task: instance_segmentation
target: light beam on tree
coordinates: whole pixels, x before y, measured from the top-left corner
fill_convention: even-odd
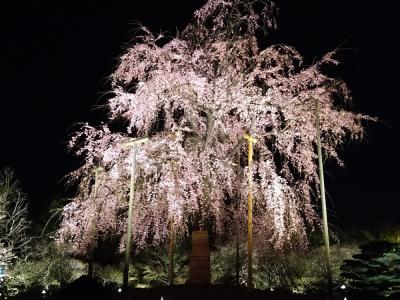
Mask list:
[[[137,145],[148,141],[148,137],[143,137],[145,138],[140,138],[134,139],[124,144],[125,147],[133,146],[131,169],[130,188],[129,203],[128,214],[127,229],[126,240],[125,253],[125,257],[123,275],[123,290],[126,296],[127,295],[129,268],[130,253],[132,234],[132,216],[133,212],[134,192],[135,179],[136,165],[136,159]]]

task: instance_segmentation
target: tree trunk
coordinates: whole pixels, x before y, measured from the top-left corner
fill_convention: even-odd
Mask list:
[[[175,240],[176,238],[175,233],[175,229],[172,221],[171,224],[170,228],[169,245],[168,253],[169,263],[169,272],[168,276],[169,280],[169,285],[174,285],[174,259],[175,245],[176,241]]]
[[[236,272],[235,277],[236,285],[240,287],[240,224],[237,216],[236,218]],[[238,150],[237,155],[237,159],[236,170],[239,182],[240,182],[241,178],[240,173],[240,162],[241,164],[240,157],[240,153]],[[239,210],[239,208],[240,204],[238,203],[237,209]]]
[[[206,134],[206,138],[205,145],[206,147],[210,142],[212,138],[212,134],[214,129],[214,120],[213,115],[211,111],[208,111],[207,114]]]
[[[92,254],[90,258],[89,257],[88,266],[88,277],[93,278],[94,278],[94,262]]]
[[[236,248],[236,275],[235,273],[236,285],[239,286],[240,284],[240,247],[239,238],[237,235]]]

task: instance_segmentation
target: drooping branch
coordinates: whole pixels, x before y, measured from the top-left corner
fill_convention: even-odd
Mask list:
[[[99,191],[96,201],[101,202],[106,216],[99,221],[104,238],[120,239],[124,232],[120,211],[126,209],[126,182],[129,177],[129,151],[121,147],[125,140],[151,134],[149,143],[138,154],[137,200],[132,235],[138,248],[165,242],[169,234],[168,224],[174,219],[177,236],[187,234],[191,225],[187,221],[200,214],[210,229],[220,236],[229,229],[229,218],[234,215],[238,225],[244,221],[227,203],[241,197],[247,182],[238,180],[238,166],[242,169],[239,173],[246,174],[245,163],[235,163],[234,156],[245,154],[243,134],[250,133],[259,140],[255,145],[253,158],[255,209],[254,221],[255,241],[269,243],[280,249],[286,244],[297,240],[302,247],[307,246],[306,228],[318,222],[313,201],[319,183],[315,149],[315,118],[310,97],[318,98],[320,102],[321,125],[321,142],[326,154],[340,162],[338,147],[348,138],[361,138],[363,134],[362,122],[371,118],[337,106],[335,96],[340,95],[348,102],[352,101],[345,83],[322,73],[323,65],[338,63],[330,52],[310,67],[303,63],[303,58],[295,48],[281,44],[260,49],[259,31],[274,29],[276,10],[270,1],[236,0],[210,0],[196,12],[193,19],[180,36],[171,39],[162,44],[149,34],[127,50],[112,77],[112,96],[108,101],[109,122],[122,118],[128,125],[123,131],[112,130],[107,126],[93,127],[86,124],[72,137],[70,146],[83,161],[82,166],[71,175],[82,180],[79,194],[65,207],[60,241],[75,241],[75,250],[84,252],[88,244],[84,241],[97,242],[86,230],[78,230],[78,224],[88,224],[93,221],[93,205],[86,200],[91,183],[84,180],[95,165],[102,165],[106,178]],[[236,207],[242,212],[244,207]]]

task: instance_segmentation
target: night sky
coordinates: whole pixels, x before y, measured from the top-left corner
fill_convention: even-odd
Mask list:
[[[205,2],[199,0],[173,1],[135,1],[108,1],[106,5],[93,1],[79,1],[79,5],[66,1],[26,1],[14,4],[1,4],[1,66],[0,167],[9,166],[14,168],[29,198],[32,217],[36,219],[45,214],[51,201],[67,196],[62,177],[79,165],[79,161],[67,152],[66,143],[75,123],[87,121],[95,125],[104,120],[105,112],[95,107],[105,103],[110,86],[107,78],[116,66],[118,57],[134,37],[134,24],[137,20],[157,33],[160,29],[175,33],[177,28],[182,30],[191,17],[193,11]],[[395,84],[400,82],[400,70],[398,41],[400,24],[394,1],[381,1],[368,4],[364,1],[288,1],[276,1],[280,9],[278,22],[279,30],[269,37],[266,44],[285,43],[296,47],[305,57],[306,62],[310,63],[324,53],[338,47],[342,49],[339,53],[343,64],[338,67],[337,75],[348,83],[354,98],[354,110],[378,117],[380,122],[368,124],[367,135],[363,142],[350,144],[343,149],[342,156],[346,165],[343,169],[327,164],[327,189],[331,197],[331,222],[336,223],[400,222],[399,172],[400,166],[398,105],[399,99]]]

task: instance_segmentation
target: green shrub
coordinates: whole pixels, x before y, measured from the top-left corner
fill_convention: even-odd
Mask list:
[[[146,288],[164,286],[169,284],[168,276],[169,264],[167,247],[160,246],[147,249],[132,258],[129,270],[129,285],[139,288]],[[174,284],[181,284],[185,283],[188,277],[188,264],[189,250],[188,245],[182,243],[178,243],[175,250],[174,257]],[[102,266],[98,265],[95,271],[96,277],[103,285],[118,287],[122,285],[123,278],[122,271],[123,267],[122,262],[118,265],[106,265]]]
[[[217,249],[211,253],[211,283],[231,284],[236,284],[237,256],[237,252],[236,245],[226,245],[222,247],[217,247]],[[244,259],[246,254],[244,245],[239,245],[239,283],[242,282],[246,275],[246,264],[244,264]]]
[[[323,247],[314,247],[306,252],[294,251],[286,251],[278,252],[272,249],[266,249],[255,251],[253,261],[253,283],[255,288],[262,289],[271,289],[276,290],[280,289],[299,292],[304,292],[312,290],[321,290],[325,289],[327,285],[326,278],[326,267],[325,252]],[[231,245],[226,245],[218,249],[218,251],[212,254],[212,262],[211,266],[213,283],[234,283],[236,271],[236,248]],[[350,257],[357,251],[357,247],[353,245],[333,245],[331,249],[332,273],[335,286],[342,286],[342,279],[340,276],[340,266],[343,260]],[[240,251],[240,284],[246,284],[247,268],[245,245],[242,245]]]
[[[65,256],[63,251],[59,248],[49,239],[43,239],[42,241],[38,241],[28,257],[24,260],[17,260],[10,270],[9,276],[5,282],[5,292],[9,295],[14,295],[34,289],[53,288],[57,288],[76,279],[86,273],[86,267],[83,262]]]
[[[133,268],[131,270],[130,275],[133,285],[137,287],[154,287],[168,285],[168,276],[169,264],[167,247],[160,246],[149,249],[147,249],[132,259]],[[174,284],[181,284],[185,283],[188,277],[188,266],[190,249],[186,243],[177,243],[174,254]]]
[[[343,277],[347,279],[350,290],[358,292],[360,291],[382,296],[387,297],[397,293],[400,297],[400,244],[383,241],[378,241],[360,246],[361,252],[360,254],[353,255],[353,259],[345,260],[343,265],[341,267]]]
[[[102,266],[98,266],[95,270],[95,273],[96,277],[101,284],[105,286],[121,286],[123,281],[123,277],[122,266],[118,265],[106,265]],[[130,270],[134,267],[132,266],[131,265]]]

